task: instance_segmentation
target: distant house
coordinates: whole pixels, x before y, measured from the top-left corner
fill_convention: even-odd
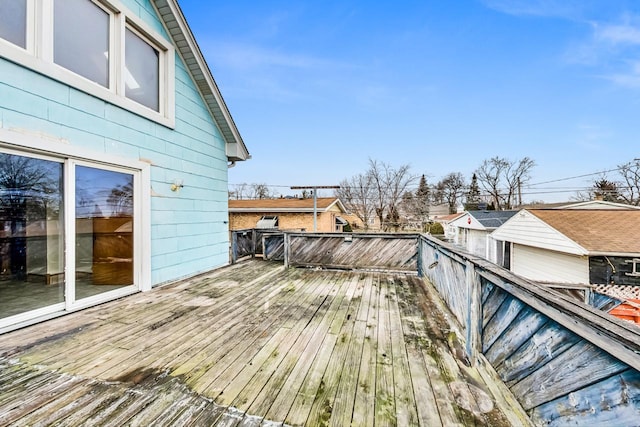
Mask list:
[[[465,214],[464,212],[460,212],[462,213],[439,215],[432,217],[432,221],[439,223],[443,226],[444,234],[444,238],[450,241],[454,241],[457,234],[458,228],[450,223]]]
[[[275,199],[229,200],[229,222],[231,230],[239,230],[253,228],[271,228],[285,230],[297,230],[314,232],[314,198],[280,198]],[[317,198],[315,209],[316,217],[316,232],[342,232],[347,222],[344,218],[346,210],[339,198]]]
[[[453,243],[463,248],[473,254],[490,260],[493,255],[493,246],[490,245],[489,234],[505,223],[510,218],[517,212],[515,211],[497,211],[488,210],[484,211],[470,211],[466,212],[449,222],[449,232],[452,239]]]
[[[636,209],[559,209],[537,210],[533,209],[520,211],[490,235],[498,255],[493,260],[519,275],[538,282],[550,283],[608,285],[640,285],[640,210]]]
[[[0,242],[0,332],[145,290],[159,284],[198,274],[228,264],[227,167],[250,157],[246,147],[176,0],[80,0],[46,1],[19,0],[2,3],[0,20]]]
[[[374,214],[369,217],[367,226],[365,228],[365,225],[361,218],[356,215],[353,211],[349,211],[342,216],[351,226],[353,229],[362,230],[366,229],[369,231],[378,231],[382,229],[381,224],[378,216]]]

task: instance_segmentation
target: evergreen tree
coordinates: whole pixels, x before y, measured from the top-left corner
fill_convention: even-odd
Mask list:
[[[469,190],[466,196],[465,210],[479,210],[480,195],[480,191],[476,174],[474,173],[472,177],[470,185]]]
[[[426,180],[424,173],[420,179],[418,187],[415,194],[416,204],[416,213],[420,220],[422,225],[423,233],[425,230],[425,228],[428,223],[429,215],[429,206],[430,190]]]

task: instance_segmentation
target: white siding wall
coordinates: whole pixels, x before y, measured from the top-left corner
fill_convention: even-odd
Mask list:
[[[579,255],[587,253],[585,249],[581,247],[576,243],[548,225],[544,222],[526,211],[519,212],[503,225],[494,231],[492,237],[497,240],[507,241],[566,253]]]
[[[467,250],[471,253],[478,256],[485,258],[486,256],[486,245],[488,232],[483,231],[468,229]]]
[[[588,257],[565,254],[523,245],[513,244],[511,270],[515,273],[531,280],[558,283],[563,283],[584,284],[589,283],[589,268]]]

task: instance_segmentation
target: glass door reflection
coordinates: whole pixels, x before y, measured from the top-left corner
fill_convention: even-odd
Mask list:
[[[82,166],[77,166],[75,171],[76,199],[76,232],[75,241],[76,263],[76,285],[75,292],[77,300],[134,284],[133,263],[134,246],[133,241],[133,175],[125,173]]]
[[[0,319],[64,302],[64,259],[63,164],[60,162],[7,153],[0,153]]]

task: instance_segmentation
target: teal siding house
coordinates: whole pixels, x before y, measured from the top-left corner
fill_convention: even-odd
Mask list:
[[[0,0],[0,333],[223,266],[229,262],[227,169],[250,156],[176,0]]]

